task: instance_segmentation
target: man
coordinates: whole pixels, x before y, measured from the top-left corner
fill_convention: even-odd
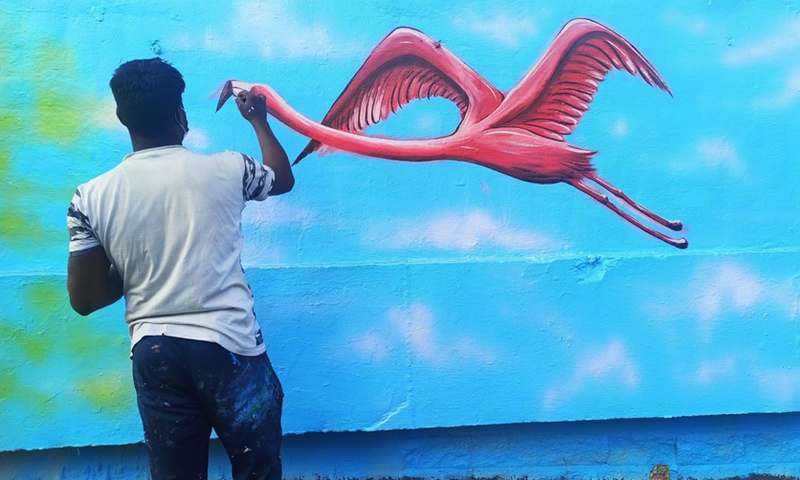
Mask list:
[[[270,364],[254,312],[254,299],[240,262],[243,239],[240,222],[245,202],[288,192],[293,188],[294,178],[286,154],[267,123],[265,99],[244,91],[235,98],[241,114],[252,125],[259,143],[263,164],[244,154],[229,152],[200,156],[181,146],[189,127],[181,99],[185,84],[181,74],[167,62],[157,58],[126,62],[114,72],[110,84],[117,106],[117,117],[129,131],[133,150],[117,167],[78,187],[68,211],[69,245],[68,288],[72,307],[84,316],[126,297],[126,322],[132,339],[133,378],[154,480],[207,478],[209,436],[213,427],[230,457],[234,479],[282,479],[280,459],[282,388]]]

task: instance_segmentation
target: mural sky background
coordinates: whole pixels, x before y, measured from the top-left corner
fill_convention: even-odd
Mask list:
[[[532,67],[563,25],[572,18],[589,17],[619,32],[652,62],[671,88],[674,98],[623,72],[610,72],[569,143],[601,152],[593,159],[599,173],[649,209],[684,222],[690,249],[679,252],[640,232],[569,185],[530,185],[478,166],[455,162],[416,164],[358,157],[342,153],[314,154],[296,167],[297,186],[291,194],[246,207],[243,225],[247,241],[244,259],[271,357],[287,391],[284,424],[286,432],[411,428],[516,422],[791,411],[800,407],[798,235],[800,208],[797,120],[800,116],[800,2],[618,2],[467,1],[437,9],[428,2],[240,1],[236,2],[74,1],[66,5],[34,0],[0,5],[0,127],[0,332],[8,340],[0,352],[0,425],[0,450],[140,441],[121,304],[84,319],[71,312],[65,293],[66,209],[75,186],[113,167],[131,150],[125,129],[117,122],[107,80],[121,61],[158,55],[173,63],[187,79],[188,147],[209,152],[226,149],[257,153],[255,137],[231,105],[214,115],[215,91],[228,78],[268,83],[299,112],[320,121],[374,46],[395,26],[412,26],[437,39],[499,89],[506,92]],[[449,135],[458,123],[457,109],[443,99],[415,102],[368,133],[408,138]],[[292,158],[308,140],[274,121],[272,126]]]

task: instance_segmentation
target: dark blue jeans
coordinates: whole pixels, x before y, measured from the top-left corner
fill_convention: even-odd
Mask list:
[[[282,436],[281,421],[283,390],[266,354],[253,357],[236,355],[215,343],[160,336],[148,336],[139,341],[133,351],[133,373],[138,405],[143,424],[153,480],[172,480],[179,479],[206,480],[208,472],[209,437],[213,427],[231,460],[233,480],[281,480],[280,444]]]

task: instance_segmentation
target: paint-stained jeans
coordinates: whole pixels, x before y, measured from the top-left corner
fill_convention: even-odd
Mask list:
[[[210,433],[213,428],[222,442],[231,461],[234,480],[255,479],[280,480],[282,476],[280,450],[282,432],[280,424],[283,394],[281,386],[266,354],[250,357],[234,354],[215,343],[160,336],[149,336],[139,341],[133,349],[133,376],[148,449],[153,480],[182,479],[203,480],[207,478]]]

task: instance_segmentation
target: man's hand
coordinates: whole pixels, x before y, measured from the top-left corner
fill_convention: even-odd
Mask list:
[[[256,95],[249,91],[241,91],[235,98],[236,104],[240,112],[244,119],[251,123],[258,122],[258,123],[265,122],[267,113],[266,106],[266,102],[264,97],[260,95]]]

